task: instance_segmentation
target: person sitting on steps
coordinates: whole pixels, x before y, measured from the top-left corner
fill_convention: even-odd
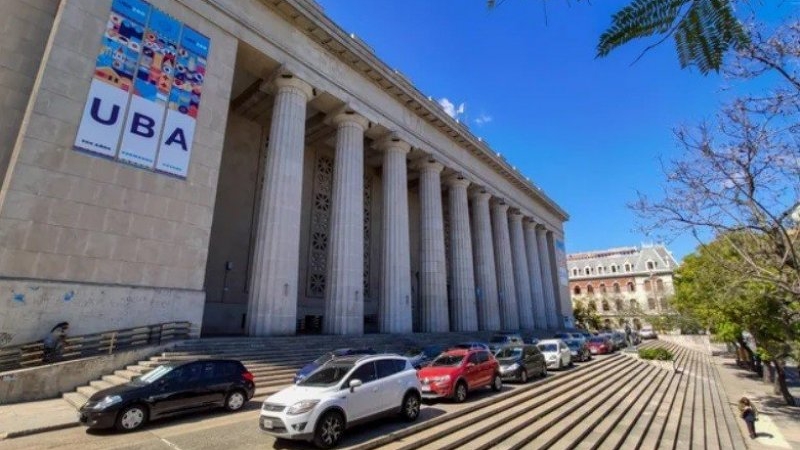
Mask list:
[[[69,326],[69,322],[60,322],[52,328],[49,334],[44,339],[43,343],[44,347],[43,362],[50,363],[60,360],[62,356],[64,348],[66,345],[66,336]]]

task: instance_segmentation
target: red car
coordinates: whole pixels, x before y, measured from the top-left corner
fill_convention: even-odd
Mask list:
[[[591,355],[600,354],[606,354],[614,352],[614,346],[612,342],[607,338],[603,337],[593,337],[588,340],[588,345]]]
[[[495,391],[499,391],[503,388],[499,368],[499,363],[488,350],[481,348],[472,348],[470,349],[451,349],[440,354],[430,365],[419,370],[417,374],[421,384],[423,398],[451,398],[457,402],[463,402],[467,397],[468,392],[479,388],[490,387]]]

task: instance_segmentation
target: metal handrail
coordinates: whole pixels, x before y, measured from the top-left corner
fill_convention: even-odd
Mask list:
[[[124,329],[107,331],[99,333],[77,336],[70,336],[65,339],[65,344],[56,361],[62,361],[103,354],[113,354],[117,352],[150,345],[156,345],[166,342],[190,338],[192,326],[190,322],[168,322]],[[42,340],[35,342],[0,348],[0,372],[45,364],[44,357],[44,345]]]

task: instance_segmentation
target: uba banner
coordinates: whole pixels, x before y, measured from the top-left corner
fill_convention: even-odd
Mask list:
[[[210,42],[208,38],[179,22],[142,0],[114,0],[102,42],[83,115],[74,146],[78,149],[117,159],[126,163],[183,177],[187,175]]]

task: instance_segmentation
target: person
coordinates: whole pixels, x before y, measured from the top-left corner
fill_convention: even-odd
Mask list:
[[[43,340],[44,350],[43,361],[46,363],[54,362],[60,359],[66,344],[66,335],[69,328],[69,322],[60,322],[52,328],[49,334]]]
[[[751,439],[756,438],[755,423],[754,423],[757,419],[757,411],[748,398],[742,397],[739,401],[739,408],[741,417],[745,422]]]

